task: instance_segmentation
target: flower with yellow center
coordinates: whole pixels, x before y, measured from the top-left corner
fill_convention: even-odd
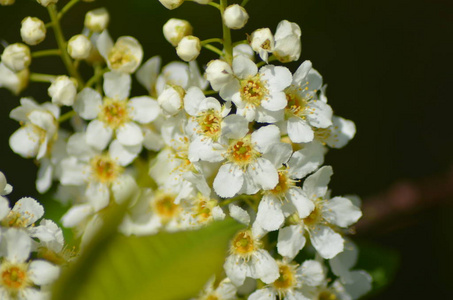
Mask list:
[[[18,201],[17,201],[11,210],[8,206],[8,201],[3,196],[0,200],[1,200],[3,208],[0,217],[2,227],[8,227],[31,230],[34,223],[40,219],[44,215],[44,210],[42,206],[35,200],[33,198],[27,197],[22,198]]]
[[[168,193],[160,192],[154,196],[151,202],[153,212],[160,218],[162,223],[166,223],[173,219],[177,218],[181,211],[180,205],[175,203],[176,195]]]

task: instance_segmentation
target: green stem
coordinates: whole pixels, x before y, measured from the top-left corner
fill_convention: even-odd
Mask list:
[[[51,56],[56,55],[57,56],[61,55],[61,53],[60,49],[48,49],[50,50],[45,50],[33,52],[31,54],[32,58],[36,58],[40,57]]]
[[[71,58],[66,50],[66,42],[59,22],[58,15],[55,4],[52,4],[47,7],[50,17],[54,31],[54,34],[59,48],[61,52],[61,57],[63,61],[70,76],[75,78],[78,82],[78,86],[81,87],[84,85],[83,81],[80,75],[74,66]]]
[[[222,20],[223,36],[225,55],[225,59],[231,66],[233,57],[232,52],[232,45],[231,34],[230,30],[225,24],[223,20],[225,10],[228,5],[228,0],[220,0],[220,9]]]
[[[243,0],[241,4],[242,7],[246,7],[244,6],[250,1],[248,0]]]
[[[95,72],[93,76],[88,80],[84,87],[90,87],[96,83],[97,83],[100,78],[109,70],[108,68],[102,69],[100,68],[102,67],[98,66],[99,65],[95,66]]]
[[[208,39],[201,41],[201,45],[204,45],[212,43],[218,43],[223,44],[223,40],[219,38],[212,38]]]
[[[218,93],[219,92],[212,90],[208,90],[210,91],[204,91],[204,95],[213,95]]]
[[[218,203],[220,204],[218,205],[222,207],[234,202],[240,199],[236,198],[229,198],[231,199],[227,199],[223,201],[220,203]]]
[[[31,81],[38,82],[43,82],[47,83],[52,82],[57,78],[57,76],[48,74],[35,73],[31,73],[29,78]]]
[[[207,4],[210,5],[218,9],[220,9],[220,8],[219,4],[214,2],[211,2]]]
[[[61,123],[67,120],[76,115],[76,112],[74,111],[70,111],[62,115],[58,118],[58,122]]]
[[[58,14],[58,19],[60,20],[64,14],[68,11],[76,4],[81,0],[72,0],[66,4],[61,10]]]
[[[209,44],[205,44],[207,45],[203,45],[203,47],[219,55],[219,56],[223,56],[223,52],[219,49],[216,47]]]

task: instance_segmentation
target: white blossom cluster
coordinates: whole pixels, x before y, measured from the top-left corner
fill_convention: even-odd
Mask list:
[[[357,197],[331,196],[328,184],[333,173],[332,166],[322,166],[328,148],[343,148],[355,135],[354,122],[335,115],[328,102],[322,76],[305,60],[293,74],[287,67],[271,64],[297,61],[301,53],[301,28],[295,23],[281,20],[274,34],[268,27],[250,32],[248,40],[233,46],[230,36],[202,41],[192,34],[192,26],[187,20],[171,19],[163,26],[164,37],[176,48],[176,53],[184,62],[177,61],[164,65],[157,55],[142,64],[143,50],[139,41],[129,35],[113,40],[107,29],[110,19],[106,8],[100,8],[86,13],[83,32],[70,38],[65,49],[60,49],[73,66],[83,63],[93,68],[93,77],[85,82],[73,74],[53,76],[48,87],[49,100],[41,103],[25,96],[9,115],[22,126],[11,135],[10,148],[24,158],[32,158],[40,165],[35,188],[43,194],[56,182],[56,198],[72,206],[62,219],[64,227],[75,228],[85,244],[100,225],[100,212],[111,204],[130,201],[128,211],[119,229],[125,235],[151,235],[161,231],[174,231],[198,228],[213,221],[230,216],[247,226],[232,239],[224,267],[224,278],[210,279],[198,299],[235,299],[239,296],[252,299],[358,299],[371,288],[371,278],[366,272],[353,269],[357,259],[357,247],[345,236],[362,215]],[[0,85],[18,94],[28,84],[31,58],[29,46],[20,43],[9,45],[3,52],[0,65]],[[237,4],[226,6],[227,1],[198,1],[199,4],[208,4],[220,9],[224,32],[244,28],[249,17],[245,8]],[[53,222],[45,220],[32,229],[7,229],[1,242],[12,243],[23,235],[31,247],[13,262],[23,264],[32,250],[31,238],[45,239],[37,235],[41,226],[54,234],[62,235]],[[38,19],[29,17],[22,22],[21,35],[26,44],[35,45],[45,38],[45,29]],[[203,71],[195,61],[203,48],[219,54],[219,59],[208,61]],[[21,200],[28,211],[41,209],[23,223],[34,224],[42,215],[42,207],[33,200]],[[130,95],[134,76],[146,90],[141,96]],[[185,1],[159,0],[166,8],[178,8]],[[54,1],[40,1],[41,5],[54,7]],[[45,285],[50,281],[32,281],[37,285]],[[223,49],[215,48],[212,43],[223,43]]]

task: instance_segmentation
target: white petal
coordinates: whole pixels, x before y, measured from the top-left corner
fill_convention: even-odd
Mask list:
[[[288,102],[286,96],[287,95],[283,92],[274,92],[270,94],[264,99],[263,99],[261,103],[262,107],[270,111],[278,111],[282,110],[286,107]]]
[[[274,91],[282,91],[290,85],[292,81],[292,76],[290,70],[285,67],[269,65],[266,65],[259,70],[262,75],[262,79],[267,81],[268,88]]]
[[[244,117],[234,114],[232,114],[223,119],[222,124],[221,122],[222,131],[222,135],[223,135],[228,138],[233,139],[239,139],[243,137],[247,134],[248,130],[248,122]]]
[[[138,190],[138,187],[136,182],[133,177],[127,174],[123,174],[125,175],[118,176],[120,177],[113,183],[111,188],[115,202],[119,203],[119,204],[127,200],[128,200],[135,195]]]
[[[89,166],[85,164],[81,163],[74,157],[69,157],[61,161],[61,166],[62,172],[60,177],[60,181],[62,185],[81,185],[88,181],[88,175],[89,177],[88,170]]]
[[[44,158],[40,160],[41,164],[39,168],[36,183],[36,188],[38,192],[42,194],[46,192],[50,188],[52,181],[53,168],[51,164],[49,159]]]
[[[301,277],[301,281],[305,284],[311,286],[317,286],[321,284],[324,280],[325,276],[322,264],[320,262],[313,260],[306,260],[302,265],[298,271],[298,273]]]
[[[256,121],[262,123],[275,123],[280,121],[283,120],[284,116],[284,110],[273,111],[269,110],[266,109],[261,106],[260,106],[256,108],[255,117]]]
[[[83,204],[81,205],[76,205],[70,208],[62,218],[61,220],[64,227],[72,228],[76,226],[84,220],[91,214],[94,212],[92,206],[89,204]]]
[[[106,184],[94,182],[90,182],[88,186],[87,187],[85,194],[95,210],[96,211],[98,211],[107,206],[109,202],[110,198],[110,192]]]
[[[2,220],[8,215],[10,211],[9,202],[5,197],[0,196],[0,221]]]
[[[356,207],[349,199],[341,197],[334,197],[325,203],[323,210],[323,214],[324,218],[332,224],[342,227],[347,227],[357,222],[362,215],[360,208]]]
[[[161,64],[161,58],[158,56],[154,56],[146,61],[137,71],[136,73],[136,77],[139,82],[144,88],[150,92],[151,92],[154,87],[157,77],[158,76]]]
[[[325,142],[331,147],[339,149],[345,146],[354,136],[356,132],[356,128],[354,122],[349,120],[333,116],[333,124],[332,131],[329,137]]]
[[[315,141],[305,145],[303,149],[295,152],[294,153],[288,163],[289,169],[289,174],[291,178],[303,178],[308,174],[316,170],[319,166],[323,164],[324,160],[324,156],[325,148],[321,143]]]
[[[303,85],[306,81],[305,77],[309,74],[308,73],[312,67],[312,65],[311,61],[307,60],[302,63],[296,71],[293,76],[293,84],[297,86],[299,86]]]
[[[247,169],[247,175],[245,176],[250,176],[257,185],[263,189],[268,190],[273,189],[277,185],[278,181],[278,173],[275,167],[269,160],[262,158],[258,158],[255,162],[250,164]]]
[[[351,283],[345,284],[344,285],[346,291],[353,299],[357,299],[361,297],[370,291],[372,287],[372,278],[369,274],[364,271],[354,271],[350,272],[351,274],[351,279],[352,277]]]
[[[30,237],[25,231],[18,229],[14,228],[10,228],[4,233],[4,237],[6,241],[6,256],[9,261],[14,262],[25,262],[28,258],[30,254],[31,248],[31,243],[32,241]]]
[[[259,249],[252,258],[252,263],[254,263],[254,268],[255,276],[251,276],[254,278],[260,278],[264,283],[269,284],[275,281],[279,276],[279,269],[277,264],[273,257],[265,250]]]
[[[287,128],[288,134],[292,142],[297,143],[307,143],[312,141],[314,137],[314,133],[310,125],[304,120],[300,118],[296,117],[292,117],[288,119]]]
[[[236,205],[232,204],[229,205],[229,210],[230,216],[239,222],[243,224],[248,225],[250,222],[250,217],[248,213],[248,212]]]
[[[333,173],[332,166],[324,166],[315,173],[306,178],[303,185],[303,190],[309,199],[314,199],[320,197],[324,197],[327,191],[327,186]]]
[[[113,134],[113,129],[102,122],[98,120],[92,120],[88,125],[86,131],[86,142],[91,146],[99,150],[103,150],[107,146]]]
[[[277,296],[273,289],[269,288],[265,288],[257,290],[255,292],[250,295],[247,299],[250,300],[275,300]]]
[[[60,268],[46,261],[40,260],[35,260],[30,263],[29,270],[29,275],[31,280],[37,285],[43,285],[50,284],[58,278],[60,272]]]
[[[344,247],[344,240],[341,235],[332,230],[331,228],[323,225],[316,225],[309,230],[311,240],[312,244],[317,251],[322,257],[326,259],[330,259],[334,257],[339,253],[343,251]]]
[[[77,96],[73,106],[75,111],[85,120],[90,120],[96,118],[100,110],[102,103],[102,97],[98,92],[91,88],[84,88]]]
[[[257,148],[261,153],[265,153],[266,152],[268,147],[280,141],[280,131],[277,126],[273,125],[267,125],[269,126],[264,126],[253,132],[251,136],[251,141],[256,144]]]
[[[40,141],[41,137],[38,131],[34,125],[30,124],[22,127],[14,132],[11,136],[9,140],[9,144],[12,150],[16,153],[26,158],[30,158],[36,156],[40,145]]]
[[[307,109],[309,110],[307,117],[308,120],[311,125],[318,128],[326,128],[332,125],[332,118],[333,112],[331,107],[327,104],[319,100],[314,100],[309,102]]]
[[[160,113],[160,108],[156,100],[150,97],[146,96],[137,97],[131,98],[128,102],[128,107],[130,110],[129,112],[132,119],[133,120],[139,123],[144,124],[148,123],[156,119]]]
[[[241,188],[243,184],[244,180],[244,172],[238,167],[232,164],[223,164],[220,168],[214,180],[213,186],[215,191],[220,197],[224,198],[229,197],[233,197]]]
[[[328,261],[330,265],[333,273],[339,277],[343,283],[351,282],[352,280],[350,274],[350,269],[355,266],[358,258],[358,251],[357,247],[354,243],[347,239],[345,241],[344,251],[340,253],[333,258]]]
[[[28,197],[25,197],[20,199],[20,200],[16,202],[12,210],[12,211],[17,212],[24,218],[27,222],[26,221],[27,226],[32,224],[34,223],[44,215],[44,208],[39,202],[32,198]]]
[[[111,158],[117,161],[119,165],[124,166],[126,166],[130,164],[138,155],[141,151],[143,147],[139,144],[140,145],[131,146],[127,146],[122,144],[117,140],[115,140],[110,144],[109,149],[109,153]]]
[[[239,262],[236,261],[236,257],[232,255],[230,255],[226,260],[224,264],[224,269],[228,277],[232,282],[233,284],[237,286],[241,286],[243,284],[246,277],[247,269],[247,267],[245,263]]]
[[[273,231],[278,229],[282,225],[284,221],[284,217],[281,206],[281,203],[279,199],[272,196],[265,195],[261,200],[258,208],[256,220],[260,225],[263,228],[268,231]]]
[[[98,153],[98,151],[94,149],[89,145],[88,145],[86,141],[86,137],[85,133],[77,132],[70,136],[68,140],[66,149],[68,154],[72,156],[76,157],[82,161],[89,161],[94,155]]]
[[[116,135],[119,142],[124,145],[129,146],[140,145],[143,141],[144,140],[144,136],[140,126],[133,122],[127,122],[119,127],[116,131]]]
[[[197,87],[191,87],[187,92],[185,96],[184,97],[184,108],[189,115],[193,116],[197,116],[199,112],[201,102],[206,98],[202,90]]]
[[[290,144],[284,143],[275,143],[268,147],[266,153],[262,156],[272,162],[275,167],[279,168],[282,164],[287,162],[291,156],[292,152],[292,147]]]
[[[248,58],[244,56],[238,56],[233,59],[233,68],[234,74],[238,77],[242,79],[246,79],[248,77],[256,75],[258,71],[258,69],[255,63]]]
[[[106,96],[113,99],[120,100],[127,99],[129,96],[131,85],[131,76],[128,74],[117,72],[108,72],[104,74],[104,82],[103,86]]]
[[[290,225],[279,230],[278,241],[277,245],[278,253],[283,256],[293,259],[305,245],[306,240],[304,236],[304,232],[302,226],[298,225]]]
[[[96,45],[99,52],[107,61],[108,58],[108,54],[113,46],[113,42],[107,30],[104,30],[98,37],[96,41]]]
[[[314,201],[309,200],[302,190],[298,187],[293,187],[295,188],[291,188],[288,192],[289,199],[294,206],[296,207],[298,214],[300,218],[304,218],[310,215],[310,213],[314,210],[315,206],[313,202]]]

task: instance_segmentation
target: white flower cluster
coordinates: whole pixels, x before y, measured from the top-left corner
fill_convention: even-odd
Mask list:
[[[4,174],[0,171],[0,250],[1,263],[0,268],[0,298],[5,300],[14,299],[48,299],[50,295],[50,286],[59,276],[61,266],[65,265],[74,257],[75,253],[67,250],[62,231],[53,221],[46,219],[41,219],[44,214],[44,209],[37,201],[29,197],[20,198],[11,209],[7,196],[13,189],[6,181]],[[39,220],[39,225],[35,225]]]
[[[162,231],[175,231],[196,228],[229,215],[247,226],[232,239],[229,254],[224,264],[225,278],[208,282],[199,299],[236,299],[238,294],[251,299],[357,299],[370,289],[371,279],[366,272],[353,269],[357,259],[357,248],[344,236],[362,214],[356,197],[332,197],[328,185],[333,172],[331,166],[322,166],[327,149],[344,147],[355,136],[355,124],[351,121],[334,115],[325,93],[322,77],[307,60],[293,73],[286,67],[269,63],[275,60],[284,63],[298,60],[301,52],[301,28],[296,24],[285,20],[279,23],[274,36],[269,28],[256,29],[249,36],[249,40],[240,42],[234,47],[228,30],[242,28],[249,18],[245,8],[238,5],[226,6],[224,0],[220,4],[209,1],[195,1],[221,8],[224,39],[210,39],[203,41],[192,35],[192,26],[186,20],[170,19],[163,27],[164,34],[184,62],[172,62],[162,67],[160,58],[156,56],[142,64],[143,52],[141,44],[134,37],[122,36],[114,42],[106,28],[110,20],[107,11],[102,8],[87,13],[83,32],[71,38],[62,51],[74,68],[82,61],[94,69],[93,77],[84,83],[70,67],[70,74],[54,77],[48,89],[50,101],[40,104],[29,98],[21,98],[21,105],[9,114],[22,125],[10,138],[10,147],[21,156],[35,159],[39,165],[37,188],[41,193],[48,191],[53,182],[57,182],[57,199],[73,205],[62,219],[64,226],[77,229],[84,245],[100,225],[99,212],[111,204],[130,201],[128,210],[119,230],[126,235],[150,235]],[[0,68],[0,83],[17,77],[30,65],[30,52],[26,45],[13,44],[4,51]],[[220,57],[207,63],[202,73],[195,61],[203,48],[216,52]],[[137,80],[147,91],[148,95],[130,96],[134,72]],[[166,8],[178,8],[185,1],[159,0]],[[7,87],[18,93],[22,87],[15,78]],[[17,262],[23,263],[30,255],[27,251]],[[50,220],[41,226],[55,228]],[[223,49],[216,48],[212,43],[223,43]],[[72,126],[60,126],[69,119]],[[17,238],[22,234],[8,234]],[[263,61],[254,62],[257,56]]]

